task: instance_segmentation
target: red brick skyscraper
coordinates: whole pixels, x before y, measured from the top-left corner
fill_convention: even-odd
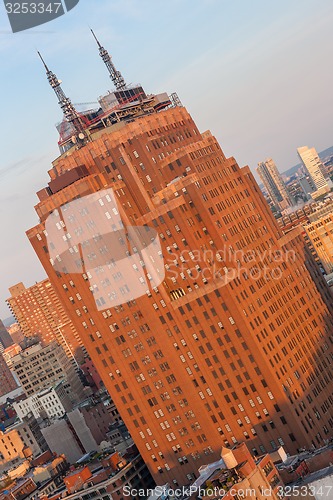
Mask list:
[[[45,279],[27,288],[22,283],[18,283],[9,289],[11,297],[6,301],[10,309],[20,326],[21,330],[26,337],[32,337],[38,335],[43,345],[47,345],[55,341],[62,346],[68,357],[76,356],[79,359],[83,359],[82,343],[72,323],[65,312],[61,303],[49,279]]]
[[[41,193],[36,210],[41,222],[26,233],[64,305],[143,457],[159,483],[187,483],[201,464],[217,459],[223,446],[247,440],[255,453],[260,454],[284,445],[290,453],[302,446],[321,445],[332,433],[333,357],[331,303],[327,290],[308,253],[298,232],[282,235],[248,167],[240,169],[234,158],[226,158],[216,140],[209,132],[201,134],[185,108],[178,106],[131,117],[131,122],[121,121],[91,133],[88,141],[67,151],[52,163],[50,187]],[[63,203],[111,187],[117,197],[121,219],[129,225],[154,227],[161,238],[166,272],[165,280],[158,288],[137,299],[103,311],[97,310],[87,275],[55,271],[51,265],[44,228],[47,216]],[[110,229],[115,220],[110,213]]]

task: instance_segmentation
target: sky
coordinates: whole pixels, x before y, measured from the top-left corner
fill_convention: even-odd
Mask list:
[[[40,50],[49,66],[63,82],[63,89],[74,103],[92,102],[112,87],[107,71],[100,59],[89,29],[93,28],[128,83],[141,83],[147,92],[176,91],[202,131],[209,129],[218,139],[226,155],[235,157],[240,166],[248,164],[253,171],[259,161],[272,156],[281,172],[298,163],[296,148],[303,145],[314,146],[319,152],[333,145],[333,95],[332,44],[333,0],[145,0],[80,0],[79,4],[64,16],[37,28],[12,34],[2,1],[0,7],[0,96],[2,117],[0,121],[0,224],[0,319],[10,315],[4,300],[9,296],[8,287],[22,280],[28,287],[46,276],[25,235],[26,230],[39,222],[33,207],[37,202],[36,192],[47,184],[51,162],[58,156],[56,124],[62,117],[56,98],[48,84],[36,50]]]

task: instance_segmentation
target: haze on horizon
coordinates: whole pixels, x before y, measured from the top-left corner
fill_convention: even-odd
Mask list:
[[[333,22],[333,4],[331,0],[285,0],[268,2],[263,0],[170,0],[166,9],[163,0],[99,0],[98,5],[90,0],[82,0],[73,11],[42,27],[12,35],[4,10],[0,10],[0,76],[2,84],[1,158],[0,173],[2,192],[0,200],[1,233],[0,258],[0,318],[7,318],[10,313],[4,302],[8,295],[8,287],[20,281],[28,286],[43,278],[45,274],[25,235],[25,231],[38,222],[33,207],[37,202],[36,192],[47,184],[52,160],[58,156],[56,124],[62,117],[56,99],[46,80],[44,71],[35,51],[40,50],[49,66],[63,82],[63,88],[74,103],[90,102],[113,87],[88,29],[93,28],[128,82],[142,83],[147,92],[176,91],[202,131],[210,128],[227,156],[234,156],[240,165],[249,164],[253,171],[259,161],[272,156],[281,172],[299,163],[295,149],[302,145],[314,146],[319,152],[332,146],[333,117],[332,112],[331,26]]]

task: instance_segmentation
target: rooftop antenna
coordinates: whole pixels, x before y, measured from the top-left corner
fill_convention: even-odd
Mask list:
[[[70,122],[73,126],[80,140],[83,140],[86,136],[85,128],[84,123],[80,115],[77,111],[69,98],[65,94],[61,87],[61,80],[59,80],[53,72],[49,69],[39,51],[37,52],[45,68],[48,81],[50,85],[53,89],[58,99],[59,104],[63,112],[64,117],[66,121]]]
[[[91,28],[91,32],[96,41],[99,48],[99,53],[109,72],[111,78],[115,87],[117,91],[125,90],[127,87],[126,83],[120,71],[117,70],[112,61],[112,59],[108,52],[101,44],[97,38],[93,30]]]

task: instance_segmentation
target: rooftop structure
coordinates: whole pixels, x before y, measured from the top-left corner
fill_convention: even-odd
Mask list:
[[[282,496],[280,495],[283,484],[277,470],[268,454],[259,459],[252,456],[245,443],[243,443],[231,449],[223,448],[221,454],[222,457],[220,461],[209,464],[199,469],[199,478],[187,488],[189,498],[193,499],[200,498],[204,498],[216,500],[224,499],[228,500],[254,497],[259,500],[265,500],[266,498],[278,500]]]
[[[166,93],[158,94],[146,94],[141,85],[126,85],[121,73],[116,69],[107,51],[100,43],[91,29],[97,42],[100,54],[108,70],[116,89],[99,98],[100,108],[79,113],[75,108],[70,99],[66,96],[61,87],[61,82],[54,73],[50,71],[39,52],[38,53],[44,65],[48,81],[58,97],[59,104],[64,116],[63,121],[57,126],[60,136],[58,144],[62,153],[74,146],[81,149],[91,139],[91,134],[121,122],[128,122],[139,117],[173,106],[181,105],[178,95],[174,93],[169,97]],[[51,185],[49,189],[53,192]]]

